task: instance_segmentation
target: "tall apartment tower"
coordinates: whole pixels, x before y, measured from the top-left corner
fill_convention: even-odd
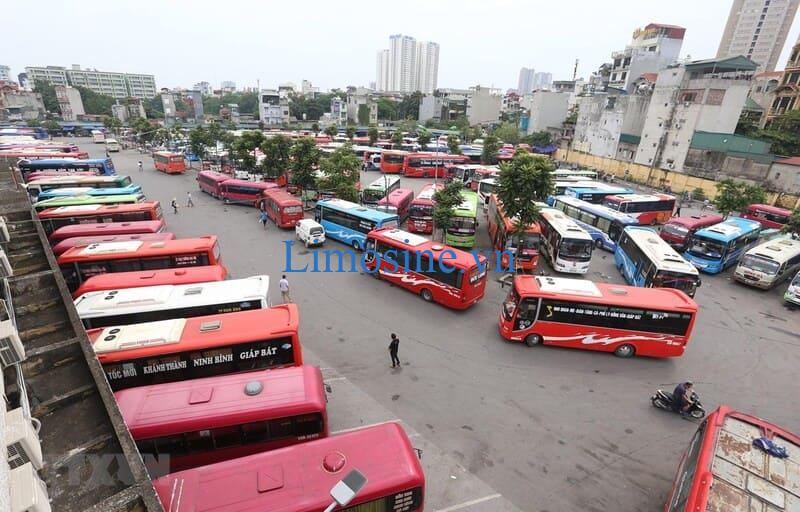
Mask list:
[[[759,64],[759,71],[774,71],[799,5],[800,0],[733,0],[733,2],[716,57],[719,59],[743,55]]]
[[[531,93],[534,89],[535,69],[523,67],[520,71],[518,81],[518,86],[517,90],[518,94],[523,95]]]
[[[390,36],[389,49],[378,51],[376,61],[376,86],[379,91],[402,92],[407,93],[418,91],[429,94],[437,87],[438,77],[438,69],[439,47],[438,43],[417,41],[414,37],[397,34]]]
[[[416,46],[416,63],[418,71],[417,76],[417,85],[416,90],[420,91],[425,94],[431,94],[437,88],[438,76],[439,46],[436,42],[418,42]]]

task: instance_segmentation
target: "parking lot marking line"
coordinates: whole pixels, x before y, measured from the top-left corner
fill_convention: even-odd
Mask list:
[[[501,494],[497,493],[472,500],[451,506],[443,509],[439,509],[433,512],[450,512],[461,509],[480,503],[484,502],[501,497]]]
[[[344,433],[362,429],[365,428],[377,426],[386,424],[391,423],[400,423],[400,419],[393,419],[391,420],[383,421],[370,424],[362,425],[354,427],[330,432],[331,435]]]
[[[324,379],[325,384],[326,383],[344,380],[348,379],[345,377],[331,377],[333,378]]]

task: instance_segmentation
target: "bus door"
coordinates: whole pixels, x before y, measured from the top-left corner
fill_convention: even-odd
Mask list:
[[[521,299],[516,309],[513,327],[513,331],[522,331],[528,329],[536,322],[538,318],[541,299],[530,297],[528,298]]]

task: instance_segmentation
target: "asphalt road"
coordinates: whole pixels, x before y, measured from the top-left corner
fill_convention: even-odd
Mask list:
[[[724,403],[800,432],[800,399],[793,381],[800,362],[800,314],[785,307],[780,298],[787,284],[766,293],[733,283],[729,273],[705,277],[696,297],[701,309],[687,353],[678,360],[620,359],[607,354],[545,347],[531,348],[503,341],[497,333],[498,310],[506,292],[491,273],[484,300],[468,311],[456,312],[426,303],[411,293],[358,273],[289,273],[294,300],[301,306],[302,343],[350,383],[522,510],[543,512],[660,510],[669,491],[678,463],[697,425],[649,406],[649,396],[658,387],[672,388],[680,380],[693,379],[708,410]],[[112,155],[119,174],[130,174],[151,199],[162,201],[170,230],[181,236],[219,234],[224,262],[237,278],[262,272],[279,279],[285,264],[284,240],[293,240],[293,232],[261,228],[255,208],[225,205],[198,191],[193,171],[178,177],[155,172],[150,157],[129,151]],[[609,252],[596,251],[587,280],[622,283]],[[386,348],[391,331],[399,334],[402,369],[391,370]],[[167,205],[173,196],[184,206],[186,192],[191,190],[196,208],[182,208],[176,216]],[[295,246],[292,258],[298,266],[311,260],[311,252]],[[80,146],[99,156],[103,149],[79,138]],[[418,190],[427,181],[403,178],[403,185]],[[479,247],[489,247],[485,221],[480,229]],[[139,158],[145,163],[143,174],[135,169]],[[374,173],[361,177],[365,183],[380,176]],[[281,300],[273,289],[273,302]],[[331,240],[329,246],[344,247]]]

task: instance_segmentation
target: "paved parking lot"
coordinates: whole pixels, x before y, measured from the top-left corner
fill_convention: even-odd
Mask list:
[[[417,446],[423,447],[429,495],[426,510],[519,510],[545,512],[658,510],[662,505],[681,456],[697,425],[649,406],[649,396],[658,386],[672,388],[678,381],[692,378],[709,410],[722,402],[768,419],[794,431],[800,431],[800,399],[792,382],[800,361],[800,314],[785,307],[780,298],[787,284],[766,293],[733,283],[729,273],[704,277],[696,298],[701,310],[686,355],[677,360],[623,359],[600,353],[543,347],[531,348],[503,341],[496,332],[500,304],[506,293],[491,273],[484,300],[466,312],[455,312],[425,302],[406,291],[361,274],[289,274],[292,293],[301,310],[301,336],[309,361],[320,364],[334,390],[330,404],[333,431],[386,420],[401,420]],[[219,234],[224,262],[236,278],[263,272],[278,279],[285,263],[283,240],[293,239],[293,232],[261,228],[255,208],[227,206],[199,192],[192,171],[182,176],[168,176],[154,171],[150,157],[131,151],[112,155],[119,174],[130,174],[151,199],[162,201],[170,230],[181,236]],[[622,283],[610,253],[596,250],[587,279]],[[399,334],[402,369],[391,370],[387,349],[390,332]],[[173,196],[184,206],[186,191],[192,192],[196,208],[182,208],[176,216],[167,205]],[[296,246],[292,258],[300,266],[312,258],[309,251]],[[103,150],[84,138],[76,141],[98,157]],[[419,191],[425,180],[402,179],[403,185]],[[489,247],[484,221],[479,230],[479,247]],[[365,183],[380,176],[373,172],[361,178]],[[144,160],[144,173],[135,170],[138,159]],[[272,302],[281,301],[275,288]]]

